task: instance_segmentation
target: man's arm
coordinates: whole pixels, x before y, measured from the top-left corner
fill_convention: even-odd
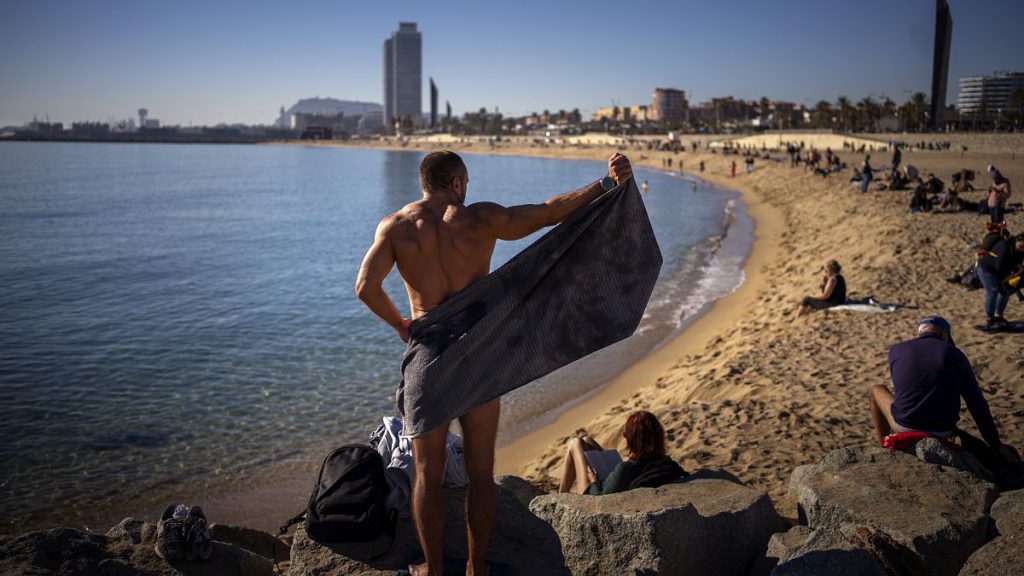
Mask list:
[[[396,262],[390,236],[393,221],[389,216],[378,225],[373,244],[367,252],[361,264],[354,289],[358,297],[371,311],[397,331],[402,340],[407,342],[409,338],[408,328],[410,321],[402,316],[382,286],[384,280],[390,272]]]
[[[604,190],[598,180],[580,189],[554,197],[541,204],[525,205],[505,207],[492,203],[479,203],[473,206],[481,218],[488,224],[496,238],[503,240],[515,240],[523,238],[544,227],[555,225],[602,194]],[[625,155],[615,154],[609,160],[609,175],[618,185],[632,177],[631,165]]]
[[[981,392],[969,362],[966,357],[960,354],[961,378],[960,392],[971,415],[982,436],[991,448],[998,449],[1002,446],[998,431],[991,414],[988,404]]]

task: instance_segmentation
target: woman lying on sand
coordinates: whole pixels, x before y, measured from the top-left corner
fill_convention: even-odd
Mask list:
[[[665,453],[665,434],[663,426],[652,413],[638,410],[629,416],[623,430],[623,434],[629,451],[627,461],[622,461],[617,451],[604,449],[588,435],[570,440],[564,463],[559,492],[572,492],[577,494],[604,495],[642,487],[658,487],[688,475],[676,462]]]
[[[799,309],[798,316],[802,316],[813,310],[821,310],[844,304],[846,300],[847,294],[845,279],[840,273],[842,266],[835,260],[828,260],[823,267],[824,275],[821,286],[821,294],[814,296],[808,296],[803,299]]]

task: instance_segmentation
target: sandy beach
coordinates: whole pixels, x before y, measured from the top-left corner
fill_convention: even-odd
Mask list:
[[[887,383],[887,347],[914,335],[918,318],[941,313],[952,323],[957,343],[971,361],[1005,442],[1024,447],[1024,335],[986,335],[972,327],[984,322],[983,293],[943,281],[973,262],[972,245],[981,239],[987,218],[973,214],[909,213],[907,192],[874,191],[863,195],[849,183],[849,170],[825,178],[791,166],[780,150],[771,154],[777,161],[758,160],[753,174],[744,174],[741,157],[735,179],[728,175],[733,157],[701,150],[677,154],[649,151],[644,143],[630,144],[581,137],[575,145],[542,144],[525,140],[493,144],[446,139],[370,144],[406,150],[447,148],[461,152],[605,160],[614,149],[624,151],[635,164],[661,169],[664,158],[673,157],[675,166],[740,193],[755,222],[755,243],[745,268],[746,282],[678,336],[624,372],[597,393],[562,413],[553,423],[498,449],[497,473],[515,473],[552,488],[556,483],[566,440],[584,430],[607,447],[624,448],[619,431],[630,410],[650,409],[667,427],[669,453],[687,468],[722,468],[770,494],[782,514],[796,515],[787,493],[787,482],[793,467],[815,461],[834,448],[868,442],[871,435],[866,393],[872,384]],[[992,162],[1013,182],[1024,182],[1024,140],[1021,136],[948,134],[939,139],[953,142],[951,151],[906,150],[902,160],[947,181],[961,167],[978,171],[972,201],[981,199],[989,181],[984,167]],[[841,262],[852,298],[870,297],[903,306],[893,313],[827,312],[796,318],[796,302],[817,291],[822,263],[831,257]],[[880,147],[889,139],[912,143],[924,139],[907,134],[857,141]],[[1024,317],[1024,304],[1012,299],[1006,314],[1009,319]],[[1011,232],[1024,230],[1024,215],[1014,213],[1007,218]],[[862,161],[864,155],[837,149],[843,161],[852,166]],[[871,162],[877,167],[889,164],[890,152],[875,151]],[[767,147],[778,143],[779,134],[762,137]],[[965,409],[961,426],[975,430]],[[796,141],[810,138],[796,133],[781,138]],[[705,161],[706,171],[697,174],[698,162]]]

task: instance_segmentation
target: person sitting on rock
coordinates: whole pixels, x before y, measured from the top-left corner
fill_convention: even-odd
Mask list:
[[[821,294],[814,296],[808,296],[803,299],[798,311],[798,316],[803,316],[814,310],[822,310],[845,303],[847,296],[846,283],[844,278],[841,274],[841,265],[835,260],[828,260],[823,267],[824,276],[820,286]]]
[[[564,463],[559,492],[594,495],[604,495],[644,487],[657,487],[689,475],[665,452],[665,430],[655,415],[646,411],[635,411],[628,417],[622,433],[628,449],[627,459],[623,462],[615,450],[604,450],[595,440],[588,436],[577,437],[570,440]],[[613,468],[609,462],[617,462]]]
[[[979,387],[968,359],[954,344],[949,323],[940,316],[929,316],[919,321],[917,338],[894,344],[889,350],[888,361],[893,390],[881,384],[874,385],[870,392],[870,407],[875,436],[881,445],[888,434],[900,432],[918,432],[950,441],[956,432],[962,396],[984,440],[992,450],[1009,459],[1010,449],[1003,445],[986,401]]]

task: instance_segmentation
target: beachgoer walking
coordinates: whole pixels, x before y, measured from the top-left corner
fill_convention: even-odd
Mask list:
[[[736,162],[734,159],[731,163],[731,177],[735,178],[736,170]]]
[[[862,164],[861,175],[861,192],[866,193],[873,178],[873,169],[870,164],[870,155],[866,155]]]
[[[619,153],[609,159],[607,176],[576,191],[556,196],[541,204],[506,207],[488,202],[465,205],[469,176],[465,164],[455,152],[443,151],[428,154],[419,165],[423,197],[384,218],[377,227],[375,238],[362,263],[356,283],[356,293],[372,312],[393,328],[403,341],[409,341],[411,321],[427,313],[490,271],[490,261],[497,240],[518,240],[544,227],[558,223],[616,185],[632,177],[630,161]],[[467,575],[486,572],[485,556],[496,511],[496,486],[493,479],[494,449],[500,409],[497,398],[460,415],[469,485],[466,510],[469,544]],[[442,481],[446,463],[446,439],[448,427],[447,423],[412,439],[415,475],[412,497],[412,513],[426,560],[409,568],[414,575],[441,574],[445,519]],[[407,287],[412,318],[404,318],[383,288],[383,282],[396,264]]]
[[[902,154],[900,149],[897,145],[894,149],[894,151],[891,162],[891,172],[894,174],[898,173],[898,170],[901,163],[902,158]]]
[[[888,363],[893,389],[881,384],[874,385],[870,392],[870,411],[876,438],[880,444],[887,435],[898,432],[919,432],[949,440],[956,432],[962,396],[980,433],[991,449],[1009,458],[1011,449],[1004,447],[986,401],[979,388],[969,360],[954,344],[949,323],[940,316],[929,316],[920,321],[917,328],[917,337],[894,345],[889,350]]]
[[[699,163],[699,172],[703,173],[705,170],[705,163],[702,159]]]
[[[841,274],[841,265],[835,260],[828,260],[822,268],[824,275],[820,286],[821,294],[814,296],[808,296],[803,299],[798,310],[798,316],[803,316],[814,310],[822,310],[845,303],[847,295],[845,278]]]
[[[1013,239],[1005,228],[996,226],[996,235],[986,235],[978,254],[977,270],[979,279],[985,291],[984,307],[987,319],[986,326],[998,328],[1008,325],[1003,315],[1012,291],[1004,281],[1007,277],[1019,271],[1024,261],[1024,233]]]
[[[1001,172],[992,165],[988,165],[988,171],[992,179],[992,183],[989,188],[988,193],[988,204],[990,220],[993,224],[1003,222],[1005,210],[1005,204],[1011,193],[1010,181],[1001,174]]]

